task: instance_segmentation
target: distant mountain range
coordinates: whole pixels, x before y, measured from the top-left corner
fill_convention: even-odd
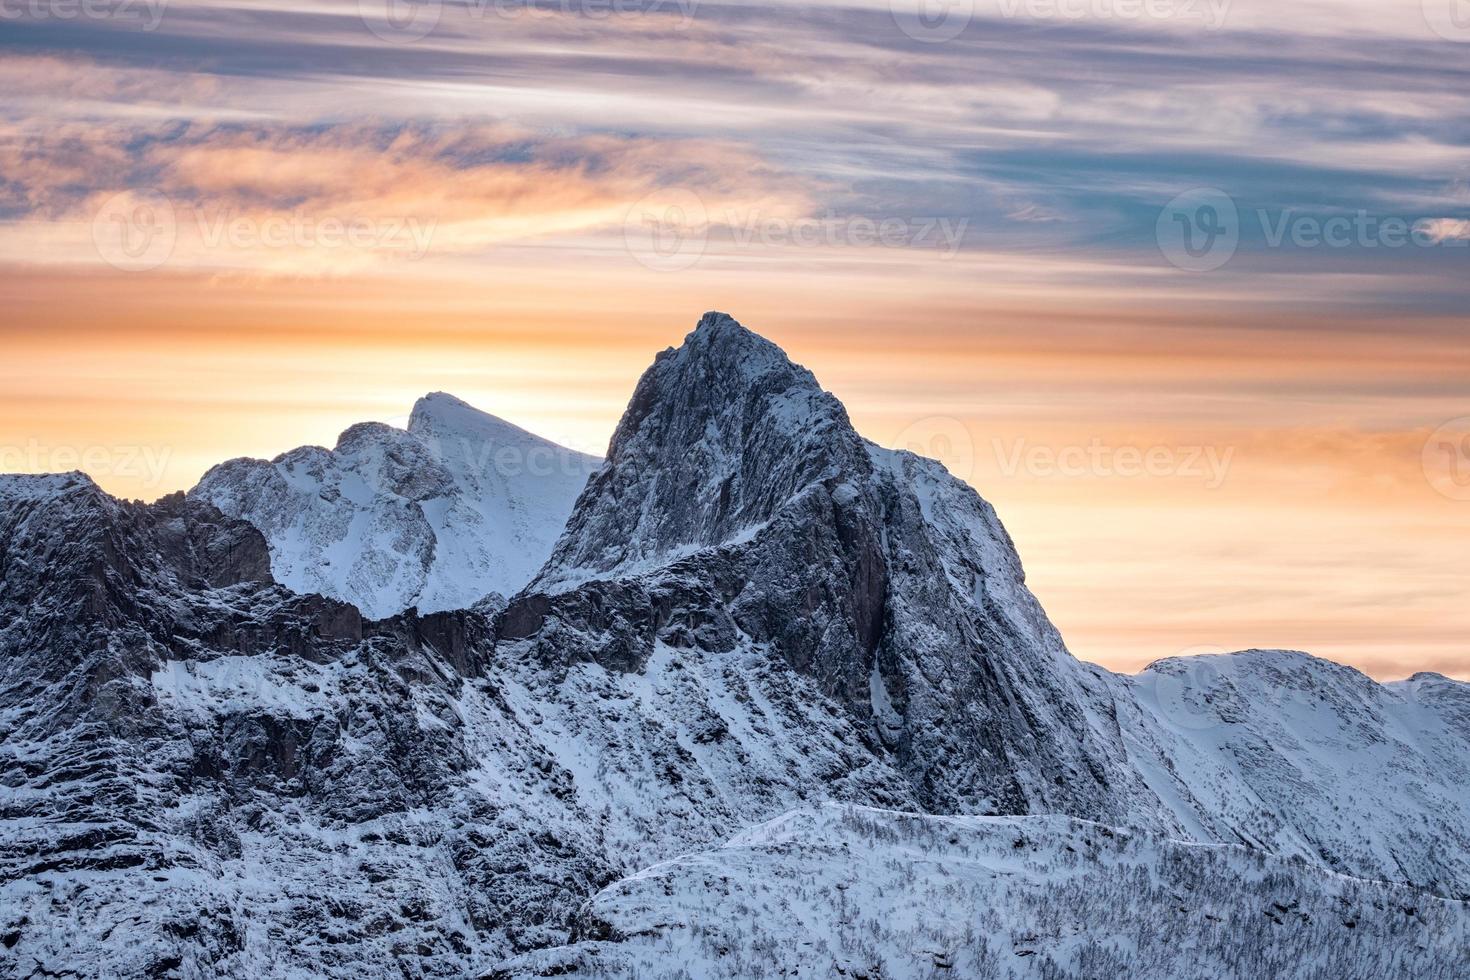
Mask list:
[[[219,465],[192,492],[145,505],[117,502],[80,474],[0,478],[0,958],[17,976],[846,977],[1462,977],[1470,945],[1470,686],[1429,673],[1389,685],[1308,655],[1277,650],[1163,661],[1131,677],[1075,661],[1027,587],[1016,550],[990,505],[936,462],[864,441],[837,400],[774,345],[713,312],[645,372],[602,462],[560,448],[442,394],[420,400],[406,431],[371,423],[348,429],[336,446]]]

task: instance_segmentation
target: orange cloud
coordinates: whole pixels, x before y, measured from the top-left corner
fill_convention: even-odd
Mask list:
[[[46,135],[9,134],[0,147],[0,160],[7,164],[6,203],[28,215],[0,231],[0,256],[32,262],[113,261],[95,239],[133,221],[135,212],[148,208],[149,225],[166,225],[167,249],[161,259],[175,268],[254,268],[270,272],[346,274],[383,257],[466,254],[505,242],[619,230],[635,202],[667,192],[694,193],[713,211],[798,215],[811,205],[803,182],[778,172],[741,146],[692,140],[650,140],[599,136],[537,140],[503,125],[448,132],[396,130],[359,125],[311,131],[196,127],[177,137],[156,139],[141,152],[131,148],[139,138],[113,126],[81,127]]]

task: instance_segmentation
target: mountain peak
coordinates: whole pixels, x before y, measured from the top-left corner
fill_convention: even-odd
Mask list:
[[[0,474],[0,500],[34,499],[79,490],[100,492],[100,489],[90,476],[79,470],[64,472],[29,474]]]
[[[770,340],[747,328],[729,314],[717,311],[711,311],[704,314],[679,348],[672,348],[661,355],[656,364],[670,355],[685,365],[708,364],[713,371],[734,372],[737,377],[753,378],[772,370],[786,370],[795,372],[805,384],[813,388],[818,387],[816,380],[806,369],[792,362],[784,350]]]
[[[425,412],[461,410],[467,409],[477,411],[468,403],[454,395],[443,391],[434,391],[426,394],[416,401],[413,409],[414,413]]]
[[[703,314],[696,326],[695,332],[712,332],[724,329],[735,328],[749,333],[735,318],[724,312],[711,310]]]
[[[437,390],[419,398],[412,409],[407,428],[409,433],[431,443],[449,438],[457,440],[468,437],[479,443],[528,447],[537,446],[548,446],[564,452],[570,452],[543,438],[495,415],[484,411],[453,395]]]
[[[333,449],[334,453],[351,453],[394,442],[406,438],[403,432],[386,423],[369,421],[353,424],[341,432]]]
[[[721,312],[706,312],[679,348],[664,350],[642,376],[609,448],[608,468],[589,484],[540,584],[565,583],[709,547],[743,535],[773,517],[806,488],[846,471],[867,469],[867,455],[840,402],[822,389],[811,372],[791,361],[780,347]]]
[[[697,339],[708,342],[735,340],[739,341],[748,339],[768,343],[765,339],[744,327],[740,322],[728,314],[718,311],[708,311],[700,318],[695,328],[686,338],[686,342]]]
[[[295,591],[322,594],[353,603],[370,618],[382,619],[415,605],[423,613],[468,607],[490,592],[512,594],[530,580],[551,550],[578,493],[600,461],[548,441],[440,391],[418,399],[406,429],[379,422],[358,423],[343,432],[334,451],[309,446],[283,454],[272,461],[240,460],[211,469],[191,493],[256,526],[269,541],[276,580]]]
[[[508,424],[497,417],[481,411],[458,397],[442,391],[435,391],[420,397],[412,408],[407,429],[413,434],[422,434],[427,430],[448,428],[461,429],[468,426],[478,428],[486,424]]]

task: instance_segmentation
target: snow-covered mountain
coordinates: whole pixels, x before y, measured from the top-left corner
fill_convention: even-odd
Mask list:
[[[528,583],[550,552],[588,475],[596,470],[599,460],[554,444],[441,392],[419,399],[404,430],[379,423],[356,424],[341,435],[334,450],[305,446],[270,460],[236,459],[212,468],[190,494],[258,527],[269,543],[275,580],[298,592],[317,593],[350,602],[374,619],[390,616],[414,606],[424,613],[468,607],[492,592],[507,597]]]
[[[673,980],[786,976],[993,980],[1001,978],[1393,977],[1458,980],[1470,947],[1470,920],[1462,903],[1343,876],[1233,845],[1202,845],[1055,816],[991,817],[930,816],[831,803],[799,809],[745,831],[719,847],[662,862],[600,890],[579,912],[576,944],[516,956],[491,975],[500,978],[562,975]]]
[[[1352,669],[1302,655],[1277,652],[1159,663],[1134,679],[1074,660],[1026,585],[1017,552],[989,504],[932,460],[876,447],[855,433],[841,404],[774,346],[723,315],[709,314],[680,349],[663,352],[642,379],[613,439],[605,466],[588,484],[546,568],[507,611],[502,643],[529,631],[547,658],[590,658],[616,670],[637,670],[662,640],[718,651],[755,644],[776,652],[860,722],[874,752],[904,772],[923,808],[936,813],[1058,813],[1211,842],[1250,843],[1361,876],[1415,882],[1470,897],[1470,768],[1466,761],[1466,686],[1434,677],[1386,688]]]
[[[113,500],[80,474],[0,480],[0,959],[18,975],[204,976],[765,975],[772,960],[806,975],[967,976],[1455,976],[1465,961],[1470,865],[1470,686],[1429,674],[1385,686],[1337,664],[1277,651],[1162,662],[1131,678],[1074,661],[1026,586],[1018,557],[991,507],[935,462],[868,444],[810,374],[727,316],[711,314],[645,372],[603,462],[584,487],[548,560],[508,602],[375,619],[354,605],[272,582],[272,533],[223,513],[203,491],[142,506]],[[461,504],[411,429],[343,436],[349,462],[247,465],[252,492],[307,475],[312,495],[368,477],[407,500]],[[385,558],[362,535],[364,569],[404,564],[402,547]]]
[[[1382,685],[1353,669],[1299,652],[1256,651],[1163,660],[1132,677],[1113,675],[1118,722],[1132,767],[1178,819],[1168,830],[1186,839],[1246,844],[1356,876],[1419,884],[1443,895],[1470,900],[1470,687],[1429,672]]]

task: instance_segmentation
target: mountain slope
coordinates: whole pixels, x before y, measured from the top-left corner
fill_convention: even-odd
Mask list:
[[[1120,722],[1129,745],[1130,762],[1160,798],[1188,800],[1188,806],[1174,804],[1189,838],[1243,843],[1275,853],[1298,856],[1337,871],[1419,884],[1445,895],[1470,900],[1470,685],[1429,674],[1383,685],[1351,668],[1295,652],[1258,651],[1162,660],[1134,677],[1119,677]]]
[[[673,859],[606,887],[587,903],[578,917],[579,943],[510,959],[489,975],[499,980],[557,975],[653,980],[737,978],[780,975],[884,978],[1121,977],[1168,980],[1184,977],[1371,977],[1458,978],[1470,949],[1470,909],[1405,888],[1340,876],[1238,847],[1196,845],[1059,817],[939,817],[830,804],[798,810],[746,831],[719,848]]]
[[[1133,679],[1075,661],[1027,587],[1016,550],[990,505],[936,462],[868,444],[853,430],[840,403],[775,347],[723,314],[710,313],[678,348],[662,352],[641,380],[600,471],[590,480],[547,565],[502,618],[501,642],[523,639],[553,664],[590,660],[614,670],[638,672],[657,642],[721,651],[767,646],[844,708],[874,753],[903,771],[926,811],[941,813],[1058,813],[1208,842],[1248,843],[1364,877],[1413,882],[1450,895],[1470,895],[1470,779],[1464,686],[1444,680],[1411,688],[1380,686],[1356,671],[1302,655],[1262,654],[1161,663]]]
[[[371,618],[382,618],[416,606],[422,613],[469,607],[489,593],[513,594],[529,581],[547,555],[596,459],[565,449],[439,392],[418,400],[405,431],[377,423],[358,424],[344,432],[333,450],[305,446],[269,461],[236,459],[211,469],[190,494],[258,527],[270,543],[273,573],[278,581],[298,592],[321,594],[353,603]]]

